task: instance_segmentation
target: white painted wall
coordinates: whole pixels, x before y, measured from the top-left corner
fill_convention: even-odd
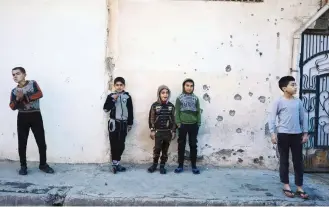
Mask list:
[[[102,109],[104,88],[104,78],[107,16],[106,1],[102,0],[28,0],[24,1],[16,0],[0,0],[0,7],[0,84],[0,159],[18,159],[17,146],[16,117],[17,112],[13,112],[9,107],[10,90],[16,86],[11,77],[11,68],[18,66],[26,67],[28,78],[37,80],[44,93],[44,97],[41,101],[42,112],[44,120],[48,150],[48,161],[53,162],[99,162],[106,161],[107,145],[107,140],[104,135],[104,117]],[[39,160],[38,151],[32,134],[29,138],[27,155],[29,160]]]
[[[158,1],[120,0],[111,2],[119,8],[115,17],[118,23],[111,25],[112,36],[117,38],[110,54],[115,60],[115,76],[125,76],[127,83],[127,89],[132,94],[135,106],[136,126],[129,138],[126,154],[130,160],[151,160],[153,142],[148,138],[147,117],[150,104],[155,100],[157,87],[161,84],[166,84],[173,90],[172,99],[173,103],[181,91],[181,82],[188,77],[193,78],[196,83],[195,93],[200,97],[203,110],[202,119],[202,125],[199,136],[199,152],[205,157],[205,161],[218,165],[235,165],[240,157],[244,161],[238,165],[259,167],[259,164],[254,164],[254,159],[262,156],[264,165],[271,168],[276,168],[277,160],[273,158],[276,153],[265,131],[269,106],[274,97],[280,94],[277,84],[278,78],[289,73],[293,33],[307,17],[315,13],[318,8],[318,1],[313,0],[274,0],[261,3],[252,3],[197,1]],[[170,147],[172,158],[176,155],[177,144],[176,140]],[[202,100],[205,94],[210,95],[210,102]],[[238,101],[233,98],[238,93],[243,99]],[[225,72],[228,65],[232,66],[230,72]],[[231,110],[236,112],[234,116],[229,115]],[[243,153],[230,151],[242,149]],[[259,101],[265,98],[265,103]]]
[[[110,0],[111,6],[110,36],[107,56],[113,58],[114,68],[114,76],[125,76],[128,90],[133,98],[136,118],[134,128],[127,138],[126,150],[123,159],[132,162],[147,162],[151,160],[153,144],[148,135],[147,119],[149,107],[156,97],[156,90],[159,84],[166,84],[173,90],[172,99],[173,103],[181,90],[181,82],[187,77],[193,78],[196,83],[195,93],[200,97],[203,110],[202,117],[202,125],[199,136],[200,154],[204,155],[206,162],[218,165],[235,165],[240,157],[243,161],[240,165],[251,166],[254,159],[263,156],[265,166],[271,168],[276,166],[277,161],[267,156],[274,156],[275,152],[265,134],[265,125],[267,121],[267,110],[272,99],[280,93],[277,87],[277,77],[288,74],[292,34],[308,16],[316,12],[318,5],[318,0],[273,0],[262,3],[150,0]],[[104,66],[106,35],[107,13],[105,0],[71,0],[43,1],[31,0],[23,2],[16,0],[2,0],[0,4],[0,55],[1,109],[0,132],[0,158],[17,159],[16,112],[11,112],[8,106],[10,91],[15,85],[11,79],[11,68],[21,65],[27,68],[29,78],[37,80],[41,86],[45,95],[41,101],[47,137],[49,162],[103,162],[108,160],[108,139],[106,135],[106,124],[102,107],[105,100],[104,83],[110,79]],[[28,147],[28,160],[38,160],[37,148],[31,135]],[[175,160],[177,145],[175,140],[170,147],[171,161]],[[234,155],[227,149],[241,149],[245,152]],[[211,97],[210,102],[203,101],[203,97],[206,93]],[[236,94],[243,96],[241,101],[233,100]],[[233,69],[227,73],[225,69],[228,64]],[[265,103],[259,102],[259,97],[265,97]],[[236,111],[234,116],[229,115],[230,110]],[[216,121],[219,116],[223,117],[223,121]],[[236,132],[240,127],[241,133]]]

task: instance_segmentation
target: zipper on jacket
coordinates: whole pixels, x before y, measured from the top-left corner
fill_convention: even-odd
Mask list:
[[[123,120],[123,112],[122,101],[121,94],[120,97],[120,101],[122,113],[121,114],[121,120]]]

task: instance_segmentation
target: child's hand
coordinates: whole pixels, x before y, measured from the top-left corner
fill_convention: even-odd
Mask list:
[[[272,134],[271,142],[274,144],[277,144],[277,135],[276,134]]]
[[[302,142],[301,143],[303,144],[307,142],[309,138],[309,137],[308,133],[304,133],[302,138]]]
[[[150,136],[150,137],[153,141],[155,138],[155,131],[151,131]]]
[[[22,90],[19,90],[18,92],[17,90],[16,99],[18,101],[22,100],[24,95]]]
[[[176,137],[176,133],[174,132],[172,132],[172,139],[170,140],[174,140]]]
[[[131,131],[132,127],[133,126],[129,125],[128,124],[127,129],[128,132]]]
[[[113,93],[112,98],[116,101],[119,95],[118,94],[114,94]]]

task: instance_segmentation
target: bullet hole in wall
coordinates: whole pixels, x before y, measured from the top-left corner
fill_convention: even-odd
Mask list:
[[[221,121],[223,121],[223,116],[217,116],[216,120],[220,122]]]
[[[242,100],[242,99],[241,95],[237,94],[234,96],[235,101],[236,100]]]
[[[210,99],[211,99],[209,95],[206,93],[203,95],[203,99],[208,102],[210,103]]]
[[[260,96],[258,99],[261,103],[265,103],[266,99],[264,96]]]
[[[270,136],[269,124],[267,122],[265,125],[265,134],[266,136]]]
[[[232,69],[230,65],[227,65],[225,69],[226,72],[230,72]]]
[[[207,90],[205,91],[209,90],[209,86],[205,85],[203,85],[203,90]]]

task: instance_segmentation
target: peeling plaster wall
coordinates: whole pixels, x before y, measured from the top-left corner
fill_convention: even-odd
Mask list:
[[[320,1],[310,0],[275,0],[262,3],[220,2],[206,1],[159,1],[119,0],[118,4],[117,27],[113,28],[118,37],[114,76],[125,76],[127,83],[127,90],[132,94],[135,107],[135,126],[127,141],[126,159],[135,162],[151,161],[153,142],[149,139],[147,121],[149,107],[156,97],[156,88],[161,84],[167,84],[172,90],[172,103],[181,91],[181,82],[188,77],[193,78],[196,84],[195,92],[200,98],[203,111],[202,116],[202,126],[199,133],[199,152],[203,158],[203,162],[218,165],[236,165],[273,168],[277,167],[276,149],[270,143],[267,119],[268,113],[272,100],[280,94],[277,84],[278,79],[282,76],[289,74],[289,63],[291,56],[292,34],[308,17],[316,12]],[[170,155],[172,162],[177,159],[177,144],[175,140],[170,147]]]
[[[106,31],[108,16],[105,0],[85,0],[81,1],[71,0],[42,1],[38,0],[1,0],[0,5],[0,55],[1,59],[0,66],[0,159],[18,159],[17,147],[16,116],[17,112],[13,112],[8,106],[11,89],[16,86],[11,77],[11,69],[16,66],[26,67],[28,78],[37,80],[44,93],[41,103],[42,112],[44,121],[48,151],[48,161],[53,162],[103,162],[108,160],[108,140],[105,136],[104,130],[105,121],[102,106],[106,94],[104,81],[105,71],[106,43]],[[39,160],[38,152],[33,135],[30,132],[27,154],[29,160]]]
[[[0,2],[0,54],[2,58],[0,64],[0,96],[0,159],[18,159],[16,127],[16,112],[12,112],[8,107],[10,91],[15,85],[11,79],[10,69],[19,65],[26,67],[29,78],[37,80],[44,91],[44,97],[41,102],[48,147],[48,157],[50,162],[104,162],[108,160],[109,145],[106,130],[106,114],[101,110],[106,97],[108,84],[116,76],[125,76],[127,83],[127,89],[133,97],[135,112],[135,124],[127,139],[123,160],[136,163],[150,162],[152,157],[153,142],[149,137],[147,122],[149,107],[156,98],[156,90],[159,84],[167,84],[172,90],[172,102],[180,94],[182,81],[187,77],[193,78],[196,83],[195,93],[200,97],[202,109],[202,125],[199,135],[199,153],[203,158],[203,162],[218,165],[236,165],[275,168],[277,164],[276,153],[269,141],[267,119],[267,113],[271,100],[278,95],[277,82],[278,78],[289,73],[289,62],[291,55],[291,40],[293,32],[304,21],[318,9],[319,2],[315,0],[274,0],[257,3],[194,1],[175,1],[109,0],[111,17],[107,17],[106,0],[87,0],[81,1],[67,0],[47,1],[29,0],[22,3],[17,0],[5,0]],[[38,160],[37,148],[31,134],[28,146],[28,160]],[[170,162],[175,163],[177,144],[175,139],[170,146]],[[109,35],[105,33],[108,24]]]

